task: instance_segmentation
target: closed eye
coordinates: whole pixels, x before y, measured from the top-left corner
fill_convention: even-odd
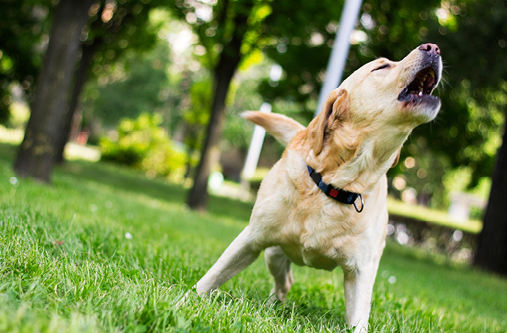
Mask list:
[[[390,64],[385,64],[383,65],[382,65],[379,67],[372,70],[372,72],[374,71],[383,69],[391,67]]]

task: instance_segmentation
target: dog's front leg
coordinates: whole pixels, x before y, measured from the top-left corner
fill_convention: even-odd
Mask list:
[[[376,271],[375,263],[371,262],[354,270],[344,270],[344,283],[346,307],[346,322],[351,327],[356,327],[353,333],[368,332],[368,321],[370,312],[372,292]]]
[[[196,288],[198,294],[204,294],[216,289],[236,274],[252,263],[259,255],[263,248],[256,243],[252,236],[250,226],[247,226],[233,242],[229,246],[212,267],[197,283]]]

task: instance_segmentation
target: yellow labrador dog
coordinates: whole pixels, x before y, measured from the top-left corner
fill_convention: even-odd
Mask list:
[[[196,285],[198,294],[205,294],[217,288],[253,262],[264,248],[267,266],[274,278],[273,298],[284,300],[293,282],[290,262],[331,271],[338,265],[343,268],[346,305],[346,322],[358,332],[367,331],[373,285],[385,243],[388,215],[386,203],[387,189],[386,173],[397,161],[401,146],[414,128],[435,118],[440,108],[440,100],[430,94],[441,78],[442,64],[438,45],[425,43],[414,50],[398,63],[382,58],[363,65],[330,94],[320,114],[306,128],[294,120],[281,115],[256,112],[245,112],[244,117],[263,127],[280,141],[288,145],[282,157],[269,172],[262,182],[249,224],[225,251],[215,264]]]

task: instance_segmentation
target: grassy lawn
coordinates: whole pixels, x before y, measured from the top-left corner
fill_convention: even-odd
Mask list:
[[[184,204],[185,192],[181,187],[158,180],[149,180],[131,171],[106,164],[74,161],[55,171],[52,185],[48,186],[26,179],[17,180],[11,170],[14,148],[0,144],[0,332],[140,332],[151,331],[188,332],[347,332],[344,324],[343,273],[338,269],[332,273],[299,267],[294,268],[295,283],[286,303],[269,305],[265,302],[272,284],[262,257],[251,266],[230,281],[214,297],[200,298],[190,289],[214,262],[229,243],[247,225],[251,204],[220,198],[210,198],[210,212],[205,214],[187,211]],[[389,244],[382,260],[374,291],[373,307],[370,323],[374,332],[507,332],[507,281],[463,266],[456,266],[439,257],[431,257],[419,251]]]
[[[477,220],[459,221],[452,221],[446,212],[429,208],[419,205],[410,205],[398,200],[388,197],[387,203],[389,212],[391,214],[411,218],[422,221],[426,221],[430,223],[462,230],[477,234],[482,230],[482,222]]]

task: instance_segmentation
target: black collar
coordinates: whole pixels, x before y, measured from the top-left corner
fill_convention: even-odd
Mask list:
[[[360,213],[362,212],[364,207],[364,203],[362,195],[358,193],[349,192],[342,189],[336,188],[330,184],[327,184],[322,181],[322,177],[320,173],[317,173],[314,169],[307,165],[307,168],[310,176],[317,186],[329,197],[342,203],[347,204],[353,204],[357,212]],[[359,196],[361,200],[361,207],[359,210],[355,202]]]

